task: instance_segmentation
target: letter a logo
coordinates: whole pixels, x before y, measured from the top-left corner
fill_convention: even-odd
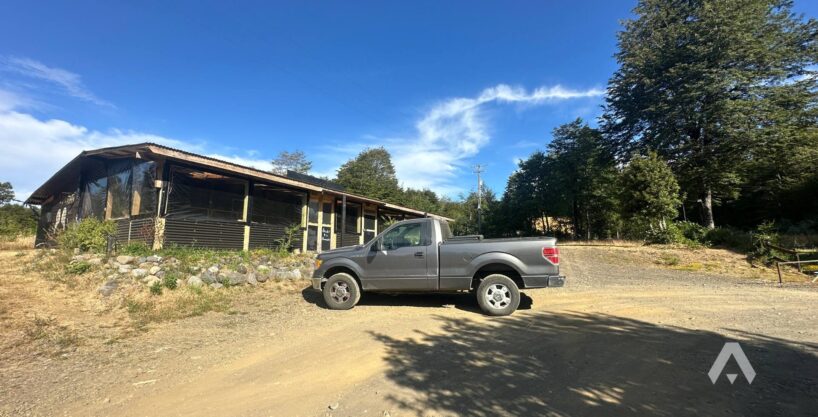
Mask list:
[[[742,372],[750,385],[753,381],[756,374],[752,366],[740,346],[738,342],[726,342],[724,346],[714,362],[708,374],[713,384],[715,384],[731,356],[735,359]],[[733,384],[737,377],[737,374],[726,374],[730,383]]]

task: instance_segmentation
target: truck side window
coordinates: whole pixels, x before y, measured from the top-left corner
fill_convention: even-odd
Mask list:
[[[423,246],[424,242],[422,230],[423,228],[421,223],[409,223],[411,224],[400,225],[386,233],[383,238],[383,246],[385,250],[392,250],[404,247]]]

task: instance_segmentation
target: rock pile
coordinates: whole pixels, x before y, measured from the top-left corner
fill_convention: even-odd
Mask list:
[[[187,265],[183,267],[177,258],[155,255],[138,257],[127,255],[108,257],[107,261],[101,255],[79,254],[73,257],[71,262],[84,262],[94,265],[102,265],[106,274],[106,281],[99,289],[100,294],[107,297],[116,290],[119,281],[126,278],[139,281],[148,287],[164,283],[167,274],[172,273],[168,279],[176,279],[176,286],[185,286],[200,287],[207,285],[213,288],[221,288],[228,286],[249,285],[254,286],[269,280],[295,280],[308,278],[312,275],[314,257],[302,256],[282,259],[263,256],[249,261],[238,257],[231,259],[220,259],[219,262],[200,265]]]

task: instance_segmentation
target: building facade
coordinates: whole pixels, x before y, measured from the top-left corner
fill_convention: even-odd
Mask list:
[[[91,217],[116,222],[116,243],[142,242],[156,249],[171,245],[242,250],[277,247],[289,240],[291,250],[318,252],[339,247],[366,243],[393,221],[434,215],[346,192],[341,186],[317,178],[291,172],[280,175],[152,143],[144,143],[82,152],[37,189],[25,203],[41,205],[41,214],[36,241],[38,245],[47,244],[70,223]]]

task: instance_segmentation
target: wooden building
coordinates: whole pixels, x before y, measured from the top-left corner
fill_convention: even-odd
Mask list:
[[[315,252],[367,242],[393,221],[434,215],[346,192],[343,187],[321,179],[292,172],[280,175],[152,143],[144,143],[84,151],[61,169],[29,197],[27,203],[42,206],[36,244],[45,244],[70,223],[90,217],[115,221],[117,227],[116,238],[118,243],[143,242],[156,249],[170,245],[231,249],[277,248],[287,230],[297,230],[290,249]]]

